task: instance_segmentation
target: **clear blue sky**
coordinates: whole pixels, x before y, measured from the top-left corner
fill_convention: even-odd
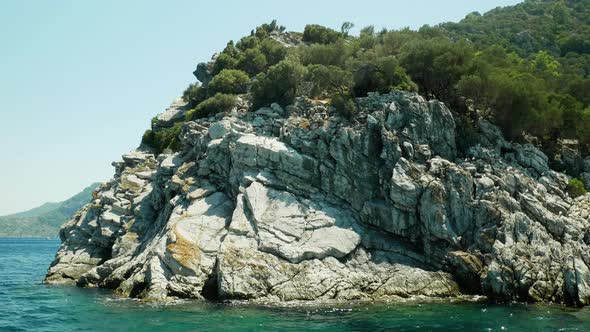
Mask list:
[[[202,1],[174,0],[160,1],[152,0],[51,0],[3,0],[0,4],[0,177],[0,215],[21,211],[48,201],[59,201],[73,195],[92,182],[108,180],[112,175],[111,161],[119,159],[120,155],[135,148],[153,116],[160,112],[194,80],[192,73],[196,64],[209,59],[212,53],[223,48],[228,40],[248,34],[252,28],[275,18],[290,30],[301,31],[307,23],[317,23],[336,28],[346,21],[354,22],[357,28],[368,25],[391,28],[411,27],[459,20],[472,11],[484,12],[495,7],[516,4],[519,0],[419,0],[405,1],[383,0],[346,1],[340,0],[254,1],[232,0]]]

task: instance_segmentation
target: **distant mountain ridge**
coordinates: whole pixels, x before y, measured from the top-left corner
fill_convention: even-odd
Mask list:
[[[99,187],[101,183],[94,183],[69,199],[61,202],[50,202],[29,210],[5,216],[0,216],[0,237],[57,237],[60,226],[71,217],[74,213],[91,200],[93,191]]]

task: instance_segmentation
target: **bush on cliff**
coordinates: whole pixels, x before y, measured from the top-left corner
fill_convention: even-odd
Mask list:
[[[348,44],[343,41],[339,41],[328,45],[319,44],[315,44],[299,47],[297,51],[300,60],[303,65],[308,65],[319,64],[329,66],[331,65],[346,69],[346,61],[352,58],[352,50],[349,44]]]
[[[285,31],[286,27],[278,24],[277,21],[278,20],[274,20],[269,23],[267,23],[263,24],[255,29],[255,30],[251,32],[251,35],[255,35],[259,38],[265,38],[269,35],[274,32],[281,32]]]
[[[215,114],[223,112],[229,112],[236,104],[237,100],[235,95],[219,93],[209,98],[201,103],[191,111],[187,112],[186,117],[187,121],[208,117]]]
[[[303,34],[303,41],[313,43],[327,44],[336,42],[339,38],[343,37],[341,33],[329,28],[320,25],[314,24],[309,25],[305,26]]]
[[[575,198],[583,195],[587,193],[587,191],[585,187],[583,182],[578,179],[574,178],[569,180],[566,190],[570,196],[574,197]]]
[[[332,98],[330,105],[335,108],[336,112],[341,116],[349,120],[353,117],[357,110],[355,102],[351,96],[343,95],[337,95]]]
[[[276,20],[268,24],[264,24],[256,28],[250,36],[243,37],[234,45],[233,41],[228,42],[225,48],[216,58],[212,66],[211,74],[215,76],[225,69],[238,69],[243,71],[252,77],[267,70],[271,66],[276,64],[285,58],[287,54],[287,49],[280,43],[270,37],[271,33],[284,30],[285,28],[276,24]]]
[[[164,150],[169,149],[173,151],[179,151],[181,147],[181,143],[179,137],[181,131],[182,123],[177,123],[172,127],[168,128],[158,131],[147,130],[144,134],[142,138],[142,144],[147,146],[153,149],[154,153],[157,155],[161,154]]]
[[[188,88],[184,92],[182,97],[184,101],[188,103],[188,108],[192,108],[207,98],[207,90],[198,84],[190,84]]]
[[[225,53],[220,53],[222,54],[219,54],[215,61],[213,65],[212,71],[212,75],[216,75],[222,71],[226,69],[233,69],[237,67],[238,66],[238,62],[239,60],[235,57],[229,54]]]
[[[257,74],[266,70],[268,63],[266,57],[259,48],[251,48],[241,52],[238,63],[237,68],[247,73],[251,76],[255,76]]]
[[[396,57],[392,56],[380,57],[376,57],[372,55],[366,55],[359,58],[351,64],[354,75],[354,92],[355,96],[362,97],[366,96],[370,92],[387,93],[394,90],[417,91],[418,87],[409,77],[399,63]]]
[[[250,79],[246,73],[240,70],[230,69],[225,69],[221,71],[221,72],[214,76],[208,86],[209,90],[209,93],[213,95],[217,93],[230,94],[242,94],[248,91],[248,88],[250,83]]]
[[[309,81],[311,85],[310,97],[330,97],[331,95],[338,94],[342,95],[349,94],[351,89],[354,84],[353,78],[351,73],[336,66],[312,65],[308,66],[305,80]]]
[[[253,105],[255,109],[263,106],[267,106],[274,102],[284,106],[291,104],[297,95],[298,89],[307,69],[295,59],[286,59],[269,68],[268,72],[257,75],[256,80],[252,83],[251,91],[253,98]]]
[[[453,94],[453,90],[456,84],[466,72],[473,57],[474,51],[471,45],[465,42],[453,42],[444,38],[434,38],[430,39],[417,39],[408,43],[402,48],[401,55],[401,63],[414,82],[418,84],[421,92],[425,95],[433,95],[441,99]]]
[[[286,57],[287,53],[287,48],[280,43],[275,40],[267,38],[261,41],[259,47],[260,50],[265,57],[267,61],[267,66],[272,66],[280,62]]]

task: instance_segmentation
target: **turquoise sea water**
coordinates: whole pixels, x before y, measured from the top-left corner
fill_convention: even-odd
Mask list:
[[[186,302],[169,305],[150,305],[117,298],[105,291],[43,285],[41,282],[59,244],[56,240],[0,239],[0,331],[265,331],[490,331],[590,331],[590,309],[573,309],[560,306],[515,304],[511,305],[493,305],[482,303],[416,303],[368,305],[364,304],[352,304],[337,306],[275,308],[249,305],[209,304],[197,302]]]

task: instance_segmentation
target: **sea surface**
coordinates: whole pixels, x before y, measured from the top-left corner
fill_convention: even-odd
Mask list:
[[[336,306],[298,306],[281,308],[238,304],[214,304],[191,301],[165,305],[145,304],[132,300],[118,298],[107,291],[58,286],[49,286],[42,284],[42,279],[59,245],[58,240],[0,238],[0,332],[13,331],[590,331],[590,309],[577,309],[560,306],[515,304],[509,305],[494,305],[476,302],[464,303],[421,303],[417,302],[378,304],[373,305],[353,303]]]

